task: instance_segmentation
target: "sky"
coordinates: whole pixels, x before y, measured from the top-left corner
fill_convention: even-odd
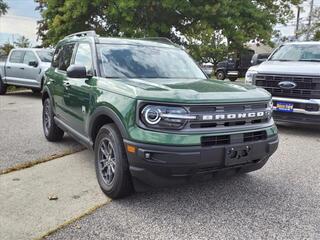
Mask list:
[[[39,13],[35,9],[36,5],[33,0],[7,0],[9,7],[8,13],[5,15],[0,17],[0,45],[8,41],[12,42],[20,36],[25,36],[30,39],[33,45],[37,45],[37,35],[36,37],[37,22],[40,18]]]
[[[24,35],[35,45],[38,43],[36,33],[37,26],[37,22],[40,18],[39,13],[35,9],[36,5],[33,0],[5,0],[9,5],[10,9],[6,15],[0,17],[0,45],[9,40],[11,42],[20,36]],[[295,25],[295,20],[293,20],[286,26],[278,25],[274,28],[281,31],[282,35],[289,36],[294,35]],[[311,0],[308,0],[303,3],[304,12],[301,15],[302,18],[306,19],[308,15],[309,11],[309,4]],[[320,0],[314,0],[315,6],[320,7]]]

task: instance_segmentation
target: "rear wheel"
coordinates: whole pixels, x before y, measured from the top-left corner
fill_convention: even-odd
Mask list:
[[[0,95],[4,95],[6,93],[7,89],[7,85],[3,83],[2,79],[0,77]]]
[[[122,137],[118,130],[114,124],[106,124],[100,129],[95,142],[95,146],[94,150],[95,154],[95,161],[96,173],[97,177],[100,187],[105,194],[110,198],[115,199],[127,196],[133,192],[133,187],[131,181],[131,176],[129,170],[127,158],[124,146]]]
[[[45,136],[46,137],[48,141],[50,141],[54,142],[59,141],[63,138],[64,132],[64,131],[59,128],[54,121],[54,116],[50,99],[48,98],[46,98],[43,104],[43,117],[42,115],[43,121],[43,128]]]
[[[217,79],[222,80],[224,80],[226,77],[224,71],[220,70],[218,71],[217,71],[216,75]]]

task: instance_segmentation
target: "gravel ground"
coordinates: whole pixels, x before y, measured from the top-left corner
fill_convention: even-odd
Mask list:
[[[81,148],[79,144],[66,135],[62,142],[58,143],[51,143],[46,140],[43,134],[41,117],[42,115],[42,110],[41,95],[35,95],[30,91],[22,91],[24,92],[9,93],[0,97],[0,172],[8,168],[10,168],[20,164],[49,157],[55,155],[77,150]]]
[[[280,148],[263,169],[253,173],[228,177],[216,177],[208,182],[202,182],[176,188],[164,189],[134,195],[128,198],[112,202],[104,206],[93,213],[60,230],[47,238],[50,239],[181,239],[312,239],[320,239],[320,127],[299,127],[291,125],[279,126],[280,132]]]

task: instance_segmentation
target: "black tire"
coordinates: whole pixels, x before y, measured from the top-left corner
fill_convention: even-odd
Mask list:
[[[229,77],[229,80],[233,82],[237,80],[239,78],[237,77]]]
[[[133,187],[129,170],[127,158],[124,146],[122,137],[117,128],[114,124],[105,124],[99,131],[95,141],[94,154],[95,152],[95,165],[98,182],[102,191],[109,197],[113,199],[118,199],[130,195],[133,191]]]
[[[3,83],[2,79],[0,77],[0,95],[2,95],[6,94],[7,89],[7,85]]]
[[[55,142],[59,141],[63,138],[64,132],[64,131],[59,128],[54,121],[54,116],[51,103],[50,98],[46,98],[43,104],[43,111],[42,118],[44,134],[48,141]]]
[[[216,75],[217,79],[221,80],[225,80],[226,76],[224,72],[225,71],[219,70],[216,72]]]

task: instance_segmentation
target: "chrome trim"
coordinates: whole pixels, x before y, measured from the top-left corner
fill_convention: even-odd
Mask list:
[[[273,101],[281,101],[293,103],[297,103],[312,104],[316,104],[320,106],[320,99],[300,99],[290,98],[276,97],[272,97]],[[304,109],[294,108],[293,109],[293,113],[299,113],[309,115],[316,115],[320,116],[320,110],[318,111],[308,111]],[[273,109],[275,110],[277,109],[274,105]]]
[[[272,100],[279,101],[291,102],[295,103],[299,103],[314,104],[318,104],[320,107],[320,99],[300,99],[292,98],[276,97],[272,97]]]
[[[193,115],[189,115],[175,114],[166,114],[162,113],[159,115],[163,118],[169,118],[178,119],[189,120],[193,120],[197,119],[197,117]]]

